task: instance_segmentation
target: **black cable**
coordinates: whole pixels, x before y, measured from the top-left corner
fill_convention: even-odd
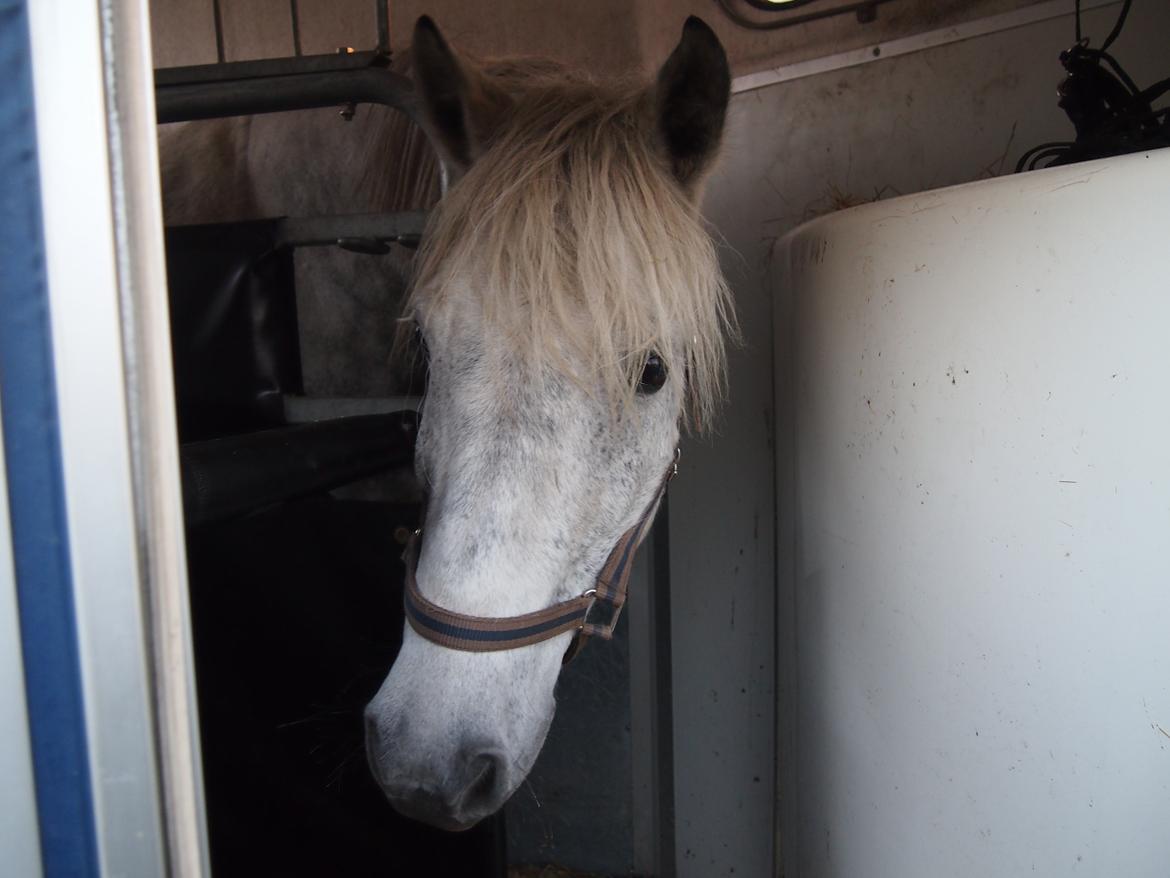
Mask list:
[[[1132,114],[1116,118],[1106,125],[1102,133],[1102,138],[1106,135],[1116,135],[1124,133],[1123,129],[1127,127],[1142,128],[1152,125],[1152,130],[1156,131],[1161,125],[1160,117],[1170,114],[1170,107],[1166,107],[1141,114]],[[1150,148],[1156,148],[1157,144],[1152,143]],[[1165,133],[1170,137],[1170,128]]]
[[[1100,48],[1103,53],[1118,37],[1126,20],[1132,4],[1132,0],[1124,0],[1123,6],[1116,22],[1108,37],[1107,37]]]
[[[1100,48],[1093,48],[1083,29],[1081,0],[1074,0],[1076,43],[1059,56],[1067,75],[1059,90],[1060,103],[1076,130],[1075,140],[1066,143],[1050,142],[1034,147],[1023,154],[1016,165],[1016,172],[1166,146],[1170,146],[1170,106],[1153,110],[1152,103],[1170,91],[1170,77],[1142,90],[1109,50],[1122,32],[1132,7],[1132,0],[1124,0],[1112,28]]]
[[[1118,78],[1133,95],[1137,95],[1140,91],[1140,89],[1116,59],[1110,54],[1101,49],[1095,49],[1085,48],[1081,52],[1088,57],[1106,61],[1116,74]]]
[[[1068,148],[1072,146],[1072,142],[1049,142],[1041,144],[1030,149],[1022,155],[1017,163],[1016,172],[1018,173],[1024,170],[1030,158],[1035,154],[1043,150],[1057,147],[1064,148]]]
[[[1069,145],[1042,151],[1034,156],[1027,170],[1034,170],[1042,159],[1049,158],[1055,158],[1068,153],[1071,149],[1073,145]],[[1046,165],[1043,167],[1048,167],[1051,165]]]
[[[1170,90],[1170,78],[1166,78],[1153,84],[1142,91],[1135,98],[1145,103],[1150,103],[1160,97],[1165,93]]]

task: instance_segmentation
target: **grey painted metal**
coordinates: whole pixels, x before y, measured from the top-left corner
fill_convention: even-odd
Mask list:
[[[772,191],[759,185],[758,163],[775,159],[771,150],[753,156],[739,145],[761,142],[747,137],[741,125],[744,100],[733,98],[727,138],[727,158],[710,181],[703,210],[727,245],[722,252],[723,269],[734,292],[746,343],[730,355],[730,397],[709,438],[687,438],[682,444],[683,475],[671,484],[669,532],[670,548],[675,857],[678,876],[770,875],[773,867],[774,747],[774,568],[771,304],[763,282],[761,220],[775,210]]]
[[[42,874],[39,835],[22,657],[9,513],[9,506],[2,432],[0,430],[0,777],[4,778],[0,794],[0,859],[11,874],[39,878]]]
[[[1071,14],[1073,10],[1073,0],[1050,0],[998,15],[985,17],[951,27],[928,31],[862,48],[736,77],[732,85],[732,93],[740,93],[789,81],[839,70],[1019,27]],[[1081,0],[1081,8],[1085,11],[1102,7],[1120,5],[1121,0]]]
[[[638,875],[669,876],[675,873],[674,826],[673,745],[670,628],[669,521],[669,492],[660,508],[655,526],[644,548],[636,560],[629,587],[627,610],[629,637],[629,676],[633,870]]]
[[[659,829],[656,758],[658,744],[655,734],[655,717],[652,707],[656,700],[657,686],[654,645],[656,632],[654,620],[649,569],[651,552],[643,552],[636,558],[630,579],[626,610],[629,639],[630,765],[632,790],[631,808],[632,828],[632,867],[636,875],[660,875],[658,843]]]
[[[203,875],[207,870],[186,594],[169,359],[147,8],[137,0],[107,0],[92,5],[48,0],[29,5],[48,280],[68,526],[99,862],[103,875]],[[160,737],[167,766],[160,770]]]

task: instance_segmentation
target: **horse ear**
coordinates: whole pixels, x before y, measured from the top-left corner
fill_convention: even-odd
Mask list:
[[[655,99],[656,123],[674,174],[683,186],[694,193],[717,153],[723,130],[730,93],[730,71],[723,47],[711,28],[697,17],[690,16],[685,23],[680,41],[660,71],[657,79]]]
[[[419,87],[427,132],[447,162],[460,172],[464,171],[485,148],[497,123],[511,102],[506,93],[491,83],[483,73],[457,56],[447,43],[430,17],[422,16],[417,21],[414,30],[412,48],[414,68]]]

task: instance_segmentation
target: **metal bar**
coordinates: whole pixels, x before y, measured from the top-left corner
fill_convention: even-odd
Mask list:
[[[377,33],[377,51],[382,54],[390,55],[390,28],[388,4],[388,0],[373,0],[375,9]]]
[[[663,741],[659,730],[662,704],[660,691],[659,640],[669,633],[658,626],[653,553],[660,529],[658,525],[647,540],[652,551],[639,554],[631,577],[626,615],[628,619],[631,797],[632,871],[639,875],[663,876],[668,874],[662,867],[663,844],[662,771]]]
[[[656,693],[655,734],[657,749],[655,761],[657,803],[656,826],[659,833],[657,865],[661,876],[675,875],[677,870],[675,784],[672,633],[670,524],[670,495],[663,499],[653,533],[649,590],[654,632],[654,669]]]
[[[208,82],[156,86],[157,120],[162,123],[308,109],[355,103],[374,103],[397,108],[416,118],[417,112],[414,88],[406,77],[382,68],[361,69],[254,78],[231,82]]]
[[[222,12],[220,5],[220,0],[212,0],[213,4],[213,19],[216,45],[217,61],[220,65],[226,61],[223,34]]]
[[[205,82],[232,82],[244,79],[304,74],[387,66],[387,58],[372,50],[363,52],[318,54],[305,56],[237,61],[222,63],[161,68],[154,71],[156,86],[184,85]]]
[[[302,46],[300,30],[299,13],[298,4],[297,0],[289,0],[291,25],[294,47],[294,54],[297,58],[302,56]]]
[[[275,235],[278,245],[291,247],[343,244],[348,240],[386,242],[416,243],[421,237],[427,218],[426,212],[420,211],[406,212],[294,218],[284,218],[277,222]]]
[[[362,416],[301,425],[183,445],[180,451],[187,527],[229,518],[278,502],[328,490],[412,460],[418,421],[415,411],[403,411],[387,414]]]

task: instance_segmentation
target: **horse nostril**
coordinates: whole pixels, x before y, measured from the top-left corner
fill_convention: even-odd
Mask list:
[[[482,766],[479,772],[479,776],[470,789],[468,794],[475,799],[483,799],[490,798],[495,786],[498,767],[497,761],[494,757],[482,756],[477,760]]]
[[[446,761],[433,759],[433,754],[410,747],[395,736],[399,722],[387,729],[387,723],[368,712],[365,717],[367,756],[371,771],[392,806],[404,815],[446,830],[464,830],[499,809],[510,794],[508,778],[508,762],[502,751],[479,746],[463,748]]]
[[[465,813],[489,813],[501,805],[501,786],[504,764],[502,757],[497,752],[485,751],[474,755],[468,761],[468,775],[471,779],[460,800],[460,810]]]

